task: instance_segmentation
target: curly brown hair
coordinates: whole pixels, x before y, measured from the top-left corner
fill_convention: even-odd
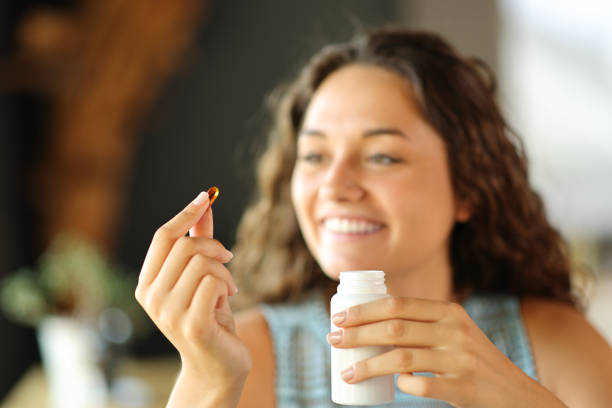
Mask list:
[[[398,28],[384,28],[355,38],[350,42],[326,46],[311,59],[295,80],[272,95],[271,106],[275,115],[267,146],[260,159],[257,171],[257,197],[241,219],[231,267],[243,295],[240,304],[281,301],[295,298],[312,288],[328,284],[330,279],[323,273],[306,246],[297,223],[290,197],[290,181],[296,158],[297,135],[305,112],[316,89],[329,74],[349,64],[367,64],[385,68],[405,78],[411,85],[423,116],[445,142],[453,189],[458,198],[468,203],[474,214],[468,222],[455,224],[451,234],[450,253],[455,294],[491,292],[550,298],[576,305],[577,301],[571,290],[569,258],[563,240],[547,219],[541,198],[529,185],[527,162],[522,142],[505,121],[495,99],[495,77],[484,62],[461,56],[445,41],[435,34]]]

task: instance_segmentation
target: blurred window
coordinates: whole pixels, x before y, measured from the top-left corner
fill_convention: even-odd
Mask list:
[[[528,155],[530,159],[532,184],[544,197],[548,211],[554,223],[571,238],[592,239],[604,239],[612,237],[612,23],[612,1],[586,0],[578,2],[560,2],[552,0],[503,0],[500,2],[503,28],[501,35],[500,66],[501,100],[513,126],[525,140]]]

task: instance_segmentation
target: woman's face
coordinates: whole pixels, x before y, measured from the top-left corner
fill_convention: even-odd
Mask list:
[[[300,227],[308,247],[326,274],[337,280],[341,271],[361,269],[382,269],[388,274],[425,272],[434,264],[441,262],[448,264],[449,236],[454,223],[468,219],[467,211],[456,205],[452,189],[444,143],[441,138],[421,117],[408,83],[398,75],[382,68],[357,64],[344,67],[328,76],[316,91],[307,109],[298,138],[297,159],[292,177],[292,200]]]

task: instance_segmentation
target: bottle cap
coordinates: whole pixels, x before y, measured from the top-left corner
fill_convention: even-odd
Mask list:
[[[378,270],[362,270],[358,271],[346,271],[340,273],[340,283],[337,288],[338,293],[353,294],[373,294],[386,293],[385,276],[384,271]]]

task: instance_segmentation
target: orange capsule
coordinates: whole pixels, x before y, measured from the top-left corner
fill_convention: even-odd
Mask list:
[[[218,187],[214,186],[210,188],[209,188],[207,192],[210,201],[210,205],[212,205],[218,196],[219,195],[219,191]]]

